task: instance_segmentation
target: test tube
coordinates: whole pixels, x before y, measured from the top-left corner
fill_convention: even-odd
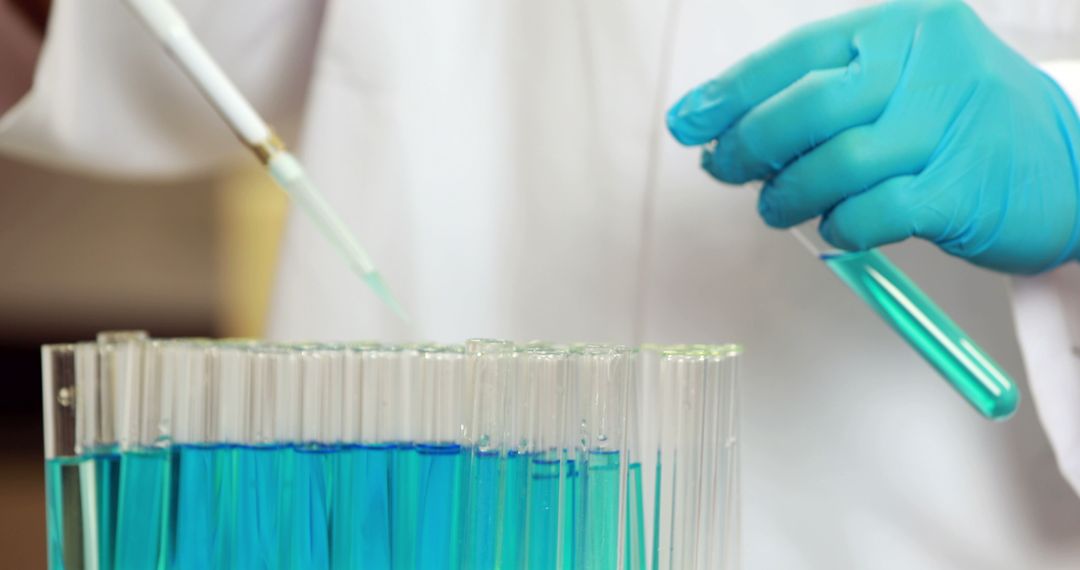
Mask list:
[[[502,470],[507,431],[506,417],[507,387],[513,373],[514,345],[507,340],[473,339],[466,342],[467,369],[472,398],[470,420],[467,439],[471,448],[467,470],[469,483],[465,490],[467,507],[464,521],[462,563],[465,568],[485,569],[496,568],[501,545],[500,532],[504,508],[505,488]]]
[[[630,347],[579,344],[569,349],[541,342],[518,347],[507,341],[473,340],[461,346],[348,344],[267,345],[248,341],[154,340],[116,334],[98,343],[43,348],[49,488],[50,556],[115,567],[139,563],[168,567],[324,567],[599,568],[732,568],[738,564],[738,452],[735,366],[739,347],[703,345],[651,347],[642,354]],[[120,442],[116,539],[94,532],[108,525],[106,464],[87,459]],[[79,545],[67,546],[72,527],[79,531]],[[67,507],[77,492],[78,509]]]
[[[245,430],[248,435],[246,444],[254,449],[270,447],[276,444],[275,424],[276,398],[276,360],[289,352],[279,347],[259,345],[251,348],[248,355],[249,365],[248,415]]]
[[[663,463],[661,437],[664,433],[665,421],[672,416],[669,411],[671,396],[670,388],[665,381],[670,364],[662,365],[671,349],[668,345],[654,344],[645,344],[641,347],[638,365],[638,383],[636,392],[632,398],[637,420],[637,431],[634,441],[638,446],[642,492],[641,509],[641,532],[644,536],[644,553],[632,554],[644,556],[644,568],[659,569],[659,541],[662,516],[666,511],[662,508],[671,501],[662,501],[662,490],[659,484],[665,472],[670,471],[671,466]]]
[[[378,379],[380,395],[379,430],[389,444],[390,464],[390,526],[392,566],[395,570],[415,568],[418,545],[414,530],[417,524],[420,478],[418,469],[415,442],[418,433],[416,379],[418,350],[415,345],[386,346],[377,352]]]
[[[526,563],[521,566],[533,570],[555,570],[571,567],[573,546],[573,516],[576,492],[576,469],[568,451],[574,448],[572,426],[574,422],[568,416],[568,404],[572,390],[569,374],[569,357],[566,351],[553,348],[536,348],[525,350],[521,358],[523,362],[523,378],[534,404],[528,427],[529,453],[531,457],[526,494],[526,523],[527,533],[523,556]]]
[[[124,418],[125,379],[133,374],[127,368],[134,366],[132,347],[146,340],[147,336],[144,331],[109,331],[100,333],[95,343],[79,343],[76,350],[78,371],[76,393],[82,396],[75,398],[77,423],[76,451],[87,458],[87,466],[82,468],[81,475],[85,489],[94,488],[94,493],[87,492],[84,515],[88,521],[94,521],[93,528],[97,535],[96,552],[87,559],[101,567],[113,567],[120,492],[120,467],[119,434]]]
[[[113,565],[118,502],[120,463],[116,435],[117,415],[111,412],[119,408],[115,385],[104,376],[99,342],[86,342],[76,344],[76,384],[74,401],[76,408],[76,452],[85,459],[80,464],[80,476],[87,500],[83,502],[84,516],[90,524],[85,525],[85,540],[87,544],[93,543],[96,547],[88,559],[107,569]]]
[[[416,381],[419,400],[418,412],[419,427],[412,466],[418,475],[414,482],[417,486],[417,516],[412,532],[415,537],[415,568],[447,568],[460,556],[460,531],[456,513],[461,509],[459,490],[461,486],[464,460],[461,427],[463,416],[462,388],[464,384],[465,357],[462,346],[428,346],[420,349],[418,353]]]
[[[211,387],[214,392],[214,426],[217,432],[212,436],[213,442],[233,449],[249,441],[250,412],[251,368],[250,353],[251,343],[231,341],[223,341],[215,344],[211,351],[213,372],[210,377]]]
[[[898,267],[876,248],[863,251],[838,251],[822,241],[819,232],[792,228],[791,233],[809,252],[826,264],[849,289],[857,295],[936,370],[969,404],[987,419],[1005,420],[1015,413],[1021,398],[1018,386],[1007,372],[988,354]]]
[[[306,344],[295,347],[299,351],[301,380],[300,417],[300,444],[294,447],[293,460],[295,488],[292,499],[291,535],[288,559],[292,567],[313,568],[328,567],[330,558],[331,492],[335,467],[334,447],[341,439],[341,405],[343,394],[343,363],[344,353],[341,347],[319,344]]]
[[[165,347],[162,342],[132,340],[115,343],[108,359],[120,399],[118,433],[121,451],[115,553],[115,566],[124,568],[155,567],[166,562],[168,552],[170,511],[171,465],[169,452],[157,428],[159,419],[167,412],[163,409],[161,396],[166,364],[162,356]]]
[[[737,344],[719,345],[710,366],[714,369],[710,377],[721,385],[719,412],[723,421],[720,427],[721,452],[719,456],[719,506],[713,509],[713,516],[719,520],[709,538],[713,547],[710,551],[710,567],[736,569],[741,567],[740,504],[739,414],[738,363],[742,349]]]
[[[275,444],[289,451],[302,443],[302,424],[301,403],[303,399],[302,352],[291,345],[276,345],[272,361],[275,411],[273,430]]]
[[[692,364],[676,349],[661,349],[658,364],[658,374],[656,378],[657,412],[656,424],[657,438],[656,496],[655,501],[657,512],[654,530],[652,557],[654,570],[666,570],[678,568],[679,560],[673,559],[678,555],[679,537],[675,533],[676,516],[682,514],[675,501],[676,479],[680,465],[676,463],[679,457],[678,427],[679,405],[685,390],[686,368]]]
[[[385,345],[368,351],[363,360],[365,366],[363,392],[362,429],[368,441],[391,445],[397,448],[408,449],[416,431],[413,421],[413,412],[415,384],[411,376],[413,363],[418,351],[413,347],[397,345]],[[366,379],[369,373],[373,376],[370,384]]]
[[[366,374],[365,355],[379,348],[380,344],[372,342],[356,342],[343,345],[342,365],[343,369],[342,404],[342,440],[345,445],[354,447],[364,442],[363,423],[366,419],[363,412],[366,399],[364,393],[366,384],[371,383],[373,379],[372,374]]]
[[[334,567],[354,568],[359,567],[391,568],[391,483],[394,446],[389,434],[393,413],[388,395],[394,387],[397,369],[393,362],[399,355],[375,343],[357,343],[347,346],[344,363],[346,409],[344,414],[346,447],[339,457],[338,472],[341,476],[335,503],[340,507],[334,514]]]
[[[118,451],[120,443],[121,433],[126,425],[133,419],[135,400],[130,397],[131,384],[138,373],[135,368],[142,366],[141,349],[148,336],[142,331],[101,332],[97,338],[99,350],[97,384],[98,404],[95,415],[98,424],[92,428],[97,432],[95,439],[103,452],[112,447],[116,448],[109,451]]]
[[[265,543],[270,545],[266,550],[273,563],[268,567],[287,567],[301,549],[297,548],[296,543],[306,541],[306,530],[297,535],[294,530],[302,527],[309,512],[301,507],[308,492],[308,481],[300,476],[297,466],[300,455],[298,448],[303,446],[302,411],[303,387],[302,351],[291,345],[275,345],[266,352],[269,363],[271,384],[274,392],[273,405],[275,410],[272,431],[273,442],[263,450],[272,457],[265,460],[272,474],[265,479],[267,510],[276,513],[276,533],[273,526],[268,526],[263,533]]]
[[[76,370],[77,350],[75,344],[54,344],[42,346],[43,401],[46,471],[46,517],[48,529],[48,560],[51,568],[85,568],[95,562],[94,551],[97,540],[84,540],[84,528],[93,529],[93,519],[83,512],[84,494],[92,492],[92,488],[85,488],[81,481],[80,463],[84,462],[76,450],[76,409],[77,387]]]
[[[526,354],[531,350],[540,350],[541,345],[537,343],[530,346],[509,346],[505,356],[506,376],[503,386],[501,409],[490,417],[495,418],[501,413],[501,439],[503,448],[500,453],[500,497],[501,507],[496,557],[497,568],[525,568],[526,519],[526,502],[521,499],[527,496],[532,449],[530,434],[531,419],[536,414],[535,394],[531,387],[532,378],[526,369],[528,365]]]
[[[211,567],[237,567],[239,563],[238,543],[241,532],[238,514],[242,503],[249,502],[244,498],[251,489],[242,486],[240,479],[240,448],[249,442],[251,371],[249,352],[254,343],[240,339],[215,342],[210,351],[210,388],[213,399],[211,431],[209,438],[211,469],[216,487],[211,489],[215,494],[211,502],[214,508],[210,549]]]
[[[279,347],[260,344],[241,346],[241,358],[247,362],[241,365],[242,381],[247,387],[239,395],[245,399],[245,422],[241,441],[232,452],[236,457],[235,484],[236,493],[235,538],[236,544],[233,567],[244,568],[272,568],[277,565],[285,532],[284,518],[287,512],[288,503],[280,498],[290,494],[287,486],[292,479],[288,471],[288,449],[280,444],[276,427],[277,421],[278,377],[282,372],[282,363],[293,357],[292,351]],[[225,377],[224,382],[230,382],[234,377]]]
[[[221,446],[217,443],[219,415],[217,409],[219,395],[215,376],[217,372],[215,345],[208,341],[191,340],[177,346],[180,380],[175,386],[173,406],[174,473],[176,477],[176,515],[175,538],[172,556],[177,568],[207,568],[213,565],[214,553],[211,547],[221,532],[219,517],[221,497],[218,473]]]
[[[178,447],[191,446],[204,446],[210,443],[212,425],[217,419],[211,416],[214,410],[212,405],[217,396],[211,392],[210,368],[211,364],[209,349],[211,345],[209,341],[190,340],[180,342],[176,348],[178,382],[174,385],[172,406],[173,440]]]
[[[586,531],[575,547],[581,567],[601,569],[622,567],[626,506],[627,463],[621,459],[626,449],[626,434],[630,386],[635,364],[635,350],[624,346],[587,345],[573,349],[571,354],[577,370],[577,386],[581,420],[578,460],[582,467],[579,478],[580,491],[575,523]]]
[[[673,345],[647,347],[643,361],[644,381],[640,391],[644,398],[655,398],[655,406],[641,408],[639,422],[643,429],[640,441],[646,458],[651,453],[657,458],[651,481],[645,468],[645,497],[655,488],[656,494],[643,510],[648,511],[651,502],[653,515],[645,517],[647,543],[646,554],[654,569],[736,568],[738,563],[738,474],[736,361],[741,349],[735,345]]]
[[[420,407],[418,415],[419,424],[418,441],[427,446],[441,446],[451,450],[460,450],[462,442],[462,428],[465,405],[463,390],[465,383],[465,358],[463,346],[458,345],[449,346],[431,346],[420,349],[418,355],[417,393]]]

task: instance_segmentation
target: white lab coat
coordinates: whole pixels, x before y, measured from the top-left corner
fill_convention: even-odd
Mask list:
[[[552,0],[537,2],[327,0],[326,4],[288,0],[234,1],[184,0],[178,3],[210,49],[272,123],[299,126],[294,141],[316,180],[356,231],[415,320],[408,329],[380,306],[296,212],[289,219],[269,334],[289,338],[425,338],[448,340],[485,336],[551,340],[743,342],[744,566],[753,569],[1060,569],[1080,567],[1080,503],[1067,481],[1080,488],[1080,374],[1073,351],[1080,276],[1075,265],[1035,279],[1016,280],[1016,320],[1030,376],[1020,414],[1003,425],[983,421],[922,361],[784,233],[766,230],[756,217],[752,191],[720,187],[698,171],[696,152],[676,146],[659,128],[658,114],[677,94],[793,26],[864,3],[859,1],[681,0],[673,13],[668,2]],[[57,0],[33,91],[0,121],[0,152],[105,175],[143,176],[185,175],[243,152],[203,102],[115,0]],[[892,256],[1020,380],[1025,376],[1014,339],[1005,278],[970,266],[915,242],[889,249]],[[1035,57],[1079,55],[1077,8],[1066,2],[1000,2],[978,3],[988,20]],[[671,81],[659,86],[664,25],[672,12],[676,29]],[[655,188],[647,185],[651,144],[659,145]]]

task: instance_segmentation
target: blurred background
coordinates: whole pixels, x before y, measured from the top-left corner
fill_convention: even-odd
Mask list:
[[[262,330],[278,241],[286,211],[286,198],[264,175],[253,160],[220,177],[160,185],[119,183],[59,174],[0,158],[0,369],[6,388],[0,403],[0,551],[6,568],[45,568],[45,536],[39,346],[48,343],[92,339],[99,330],[144,328],[156,336],[255,336]]]
[[[158,336],[252,336],[262,331],[286,204],[285,196],[267,179],[254,160],[245,160],[212,178],[186,180],[165,184],[93,179],[54,171],[0,156],[0,369],[6,388],[0,404],[0,545],[5,568],[42,568],[46,567],[39,346],[48,343],[91,339],[100,330],[139,328]],[[0,116],[28,90],[49,10],[49,0],[0,0]]]
[[[657,297],[654,310],[684,318],[678,340],[701,341],[722,330],[752,346],[771,346],[774,352],[747,352],[744,383],[746,464],[776,478],[747,481],[746,535],[806,536],[821,559],[870,533],[885,550],[901,542],[908,551],[961,549],[990,557],[993,553],[956,540],[946,520],[924,520],[916,509],[892,527],[831,500],[842,496],[871,509],[920,501],[918,482],[946,480],[938,486],[970,491],[952,500],[982,512],[990,485],[983,481],[960,481],[965,460],[1001,468],[981,479],[1005,480],[1020,491],[997,511],[1015,512],[1015,518],[981,528],[991,538],[1019,528],[1015,542],[1063,559],[1069,558],[1080,519],[1073,494],[1052,469],[1032,469],[1054,461],[1031,406],[1026,404],[1011,423],[988,427],[966,409],[872,314],[857,307],[850,294],[785,235],[764,229],[755,218],[740,216],[726,234],[716,222],[716,211],[752,211],[752,194],[717,193],[712,182],[686,166],[689,152],[665,146],[672,187],[701,189],[658,206],[658,239],[669,253],[686,243],[695,244],[691,252],[670,256],[651,279]],[[90,339],[100,330],[138,328],[157,336],[253,336],[263,331],[287,201],[247,156],[213,177],[161,184],[92,179],[0,158],[0,372],[7,381],[0,413],[0,567],[45,568],[45,536],[39,350],[40,344]],[[1004,278],[958,263],[923,243],[908,243],[889,251],[900,266],[955,315],[1023,383],[1022,364],[1013,334]],[[36,49],[33,34],[44,27],[48,0],[0,0],[0,114],[28,88]],[[755,267],[755,274],[719,280],[701,262],[728,233],[749,236],[728,254],[738,267]],[[698,35],[737,36],[745,20],[695,18]],[[813,8],[774,9],[768,16],[778,28],[817,16]],[[1019,30],[1012,36],[1041,55],[1062,55],[1038,46],[1055,38]],[[848,471],[846,459],[880,455],[876,472]],[[900,531],[915,528],[938,533],[941,544],[920,544]],[[739,296],[751,288],[775,294],[773,302],[758,306]],[[806,407],[824,419],[812,429],[791,422]],[[875,353],[845,353],[841,347],[859,340],[881,346]],[[948,417],[965,423],[955,433],[941,434],[933,419]],[[871,403],[884,394],[902,403],[883,416]],[[1013,19],[1021,3],[989,2]],[[789,482],[801,477],[812,484],[813,493]],[[678,69],[684,77],[702,76],[706,70]],[[866,372],[860,379],[841,372],[859,367]],[[757,542],[758,553],[774,550],[772,542]],[[967,456],[954,453],[958,442],[969,444]],[[803,288],[814,293],[813,303],[800,294]]]

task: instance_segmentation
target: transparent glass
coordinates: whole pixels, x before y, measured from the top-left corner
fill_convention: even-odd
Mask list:
[[[616,345],[531,343],[522,346],[499,340],[470,340],[466,345],[280,344],[243,340],[153,339],[118,333],[96,342],[43,347],[50,555],[54,567],[141,568],[525,568],[563,570],[570,568],[733,568],[738,559],[738,458],[734,364],[737,347],[704,345],[653,347],[644,351]]]
[[[523,365],[523,379],[527,386],[533,410],[528,429],[528,470],[525,513],[527,533],[523,557],[528,568],[555,569],[570,567],[573,560],[574,540],[574,510],[577,488],[576,442],[577,426],[569,404],[575,393],[571,371],[570,353],[565,350],[534,345],[527,348],[521,357]]]
[[[811,253],[818,257],[865,303],[914,349],[974,408],[987,419],[1004,420],[1014,413],[1020,403],[1020,392],[1014,380],[987,353],[899,268],[877,249],[860,252],[839,251],[826,245],[814,231],[805,231],[795,228],[791,232]]]
[[[93,543],[84,541],[84,524],[87,520],[83,508],[86,490],[80,483],[80,464],[84,460],[76,453],[76,346],[72,344],[42,346],[42,376],[46,471],[46,516],[48,531],[48,559],[51,568],[81,568],[85,560],[93,557],[87,550],[93,547]]]
[[[416,390],[419,402],[418,419],[420,424],[419,441],[430,443],[463,443],[463,429],[465,404],[463,400],[465,381],[465,355],[461,346],[448,346],[446,347],[430,347],[420,350],[417,379],[418,385]]]
[[[628,561],[643,558],[653,570],[693,568],[737,568],[739,563],[738,503],[738,405],[735,364],[742,349],[735,345],[644,346],[641,364],[642,382],[637,396],[639,419],[643,486],[641,515],[644,553],[629,553]],[[638,530],[631,525],[632,534]]]
[[[928,362],[971,406],[988,419],[1003,420],[1011,416],[1019,406],[1020,392],[1014,381],[983,349],[897,267],[876,249],[864,252],[824,254],[822,259],[836,275]]]
[[[507,386],[515,370],[515,354],[513,342],[499,340],[474,339],[466,342],[466,365],[471,401],[471,412],[465,438],[470,450],[466,468],[469,475],[468,483],[463,490],[466,507],[462,530],[461,564],[465,568],[495,568],[501,565],[500,553],[505,545],[499,536],[506,536],[503,524],[507,507],[508,486],[504,471],[507,448],[509,405]]]

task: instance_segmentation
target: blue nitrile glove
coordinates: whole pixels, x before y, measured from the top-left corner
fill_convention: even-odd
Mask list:
[[[751,56],[685,96],[668,113],[670,131],[682,144],[697,145],[716,139],[715,149],[704,151],[702,166],[717,179],[733,184],[765,179],[758,211],[769,226],[786,227],[823,215],[820,231],[825,240],[842,249],[861,250],[915,236],[932,241],[946,251],[986,267],[1017,273],[1035,273],[1078,258],[1078,148],[1080,121],[1059,86],[997,38],[963,2],[928,0],[886,3],[804,27]]]

